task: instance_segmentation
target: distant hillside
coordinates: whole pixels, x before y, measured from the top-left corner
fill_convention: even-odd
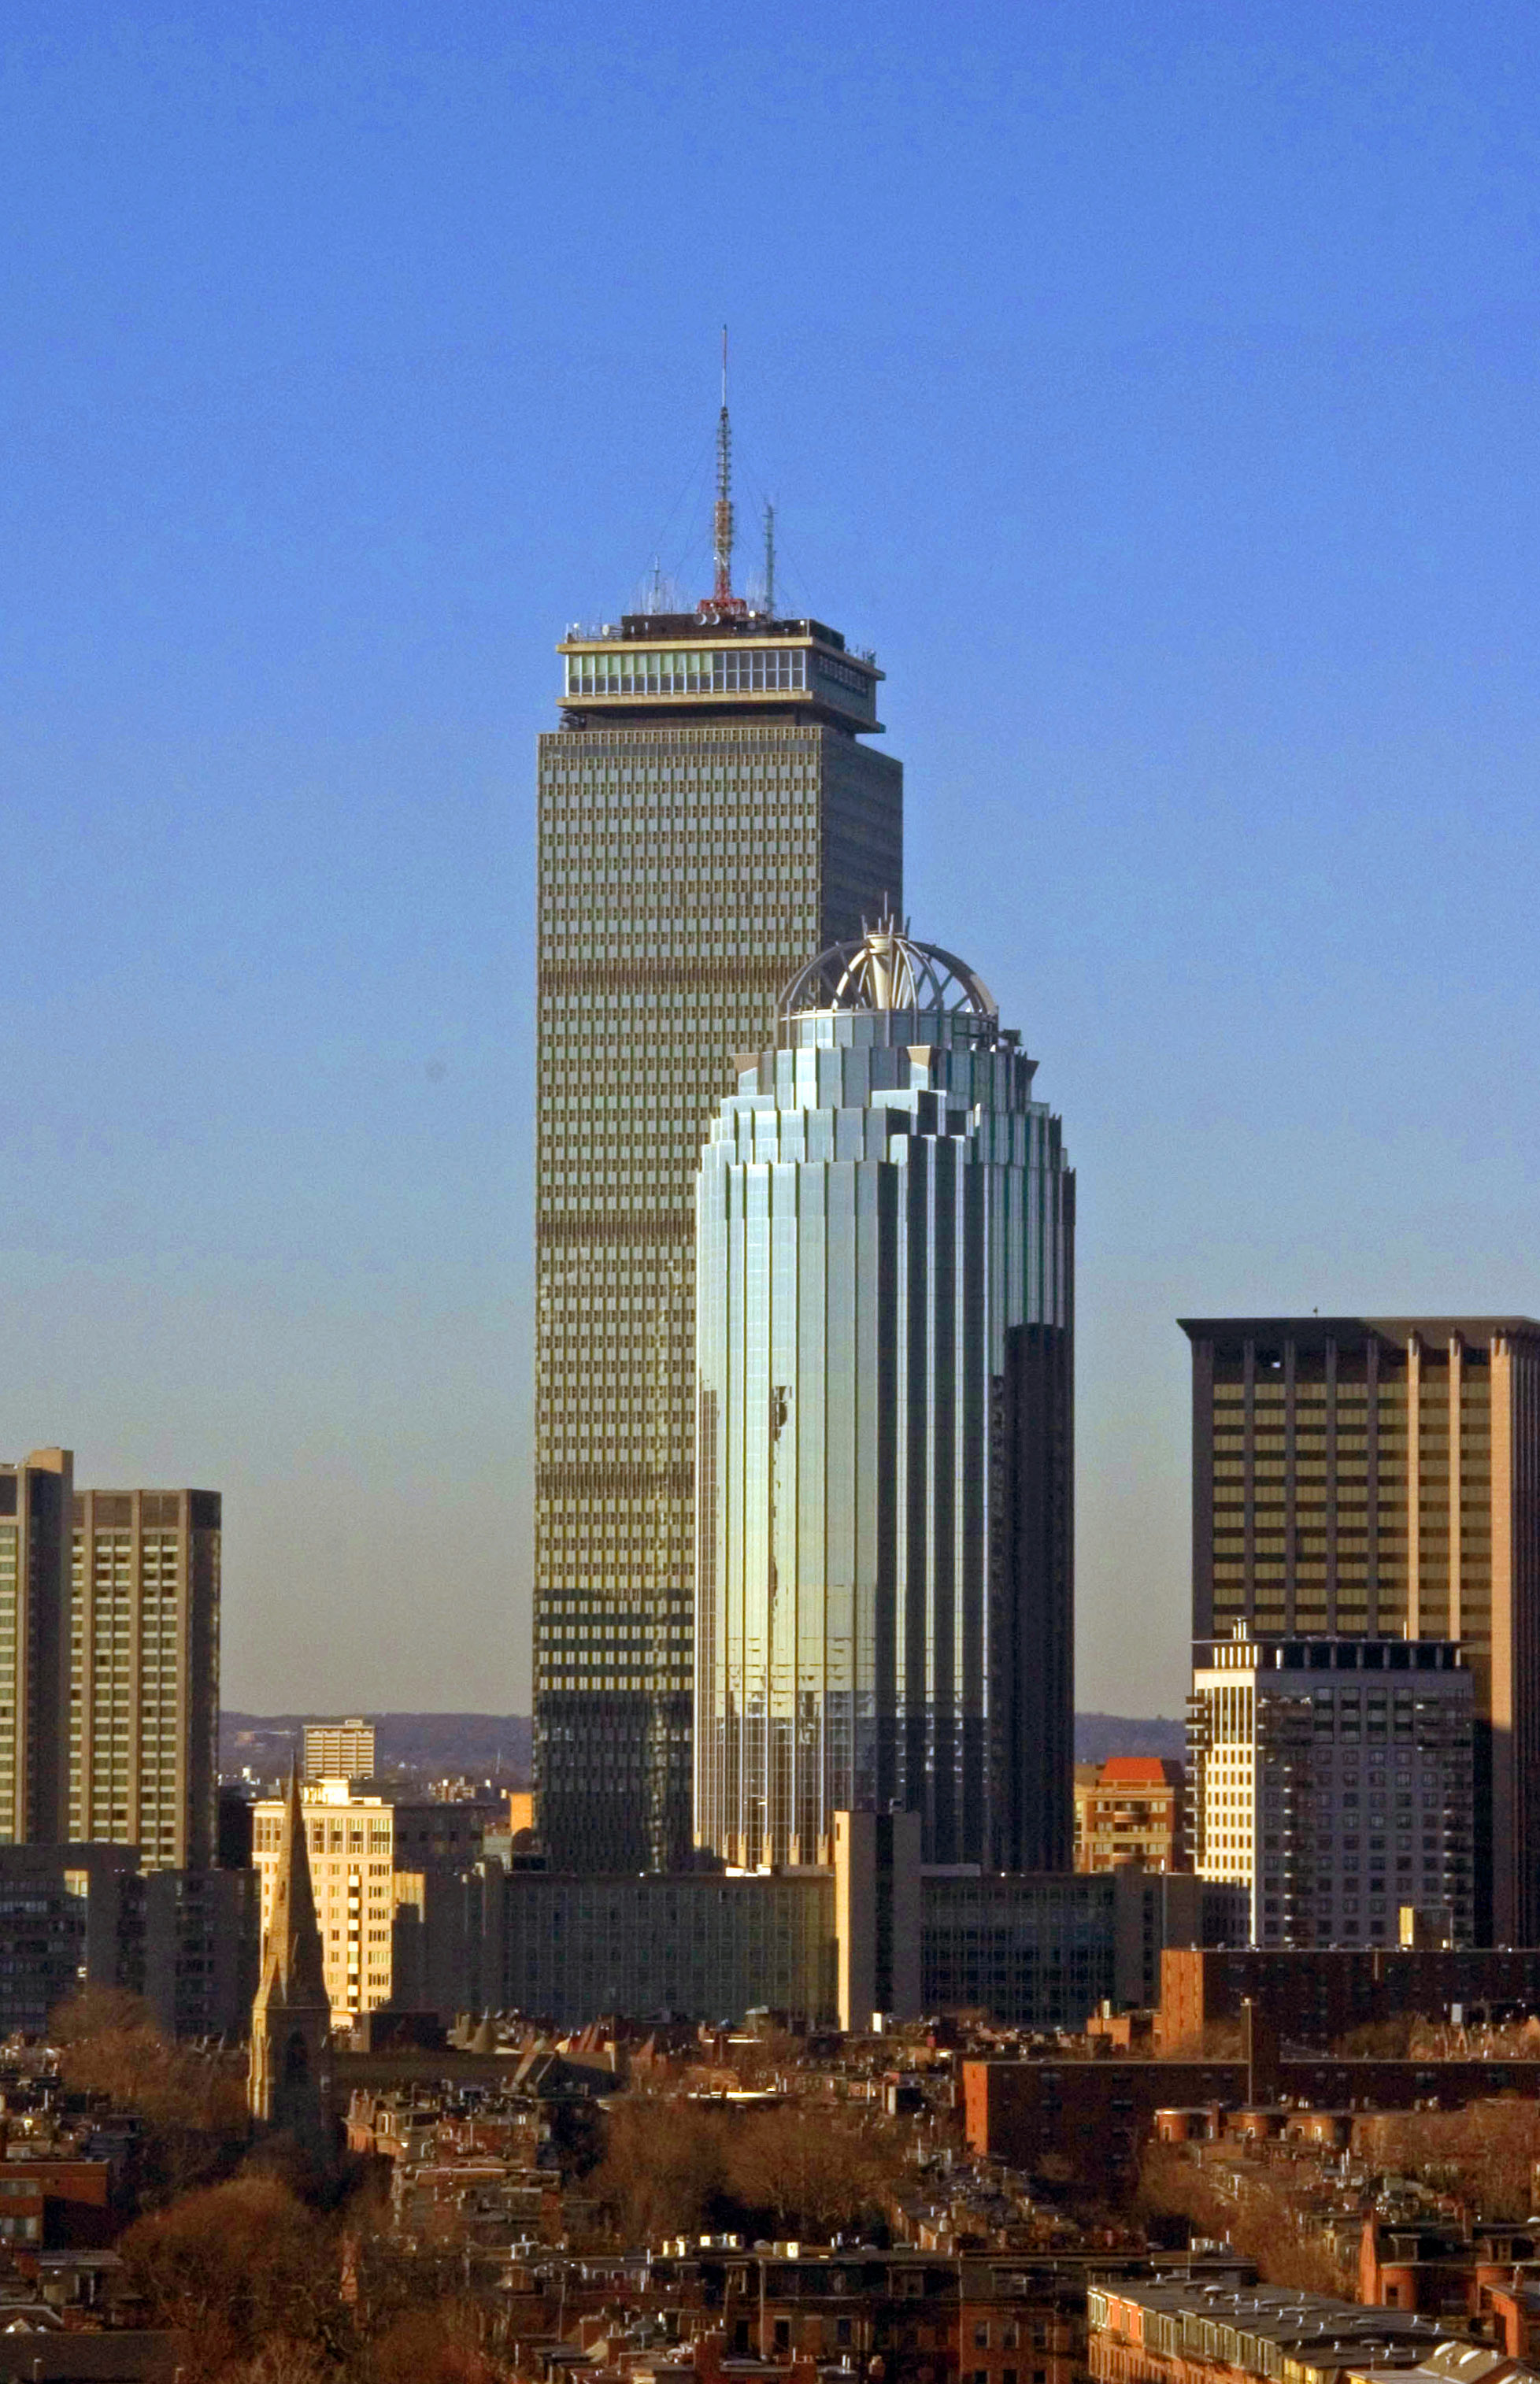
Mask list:
[[[1114,1755],[1139,1755],[1186,1759],[1186,1733],[1183,1720],[1162,1717],[1133,1718],[1098,1713],[1083,1713],[1075,1716],[1074,1757],[1078,1762],[1100,1762]]]
[[[381,1769],[525,1781],[529,1773],[531,1724],[528,1716],[466,1713],[376,1713],[377,1758]],[[269,1776],[285,1768],[304,1720],[337,1717],[292,1714],[263,1716],[228,1711],[221,1715],[219,1769],[231,1774],[248,1769]],[[1183,1757],[1185,1729],[1180,1720],[1087,1713],[1075,1717],[1074,1755],[1077,1761],[1099,1761],[1115,1753]]]
[[[531,1723],[528,1717],[462,1713],[375,1713],[377,1763],[381,1771],[403,1769],[432,1776],[466,1774],[475,1778],[498,1777],[517,1784],[528,1779]],[[306,1720],[338,1719],[335,1713],[260,1716],[226,1710],[220,1717],[219,1762],[221,1772],[237,1773],[247,1769],[267,1776],[285,1769]]]

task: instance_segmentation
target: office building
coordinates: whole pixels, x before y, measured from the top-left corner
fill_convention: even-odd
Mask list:
[[[1472,1679],[1453,1642],[1368,1638],[1264,1639],[1238,1635],[1197,1647],[1189,1728],[1195,1867],[1202,1876],[1246,1887],[1250,1899],[1250,1939],[1260,1946],[1391,1944],[1399,1941],[1401,1911],[1440,1915],[1451,1943],[1468,1944],[1473,1931]]]
[[[804,960],[901,898],[901,768],[861,740],[878,734],[876,664],[821,622],[753,609],[731,592],[731,520],[723,408],[714,595],[692,614],[630,615],[563,641],[562,726],[540,740],[534,1762],[540,1832],[554,1862],[588,1869],[668,1869],[689,1851],[694,1501],[693,1177],[711,1112],[739,1051],[758,1049],[773,1033],[777,992]]]
[[[18,1464],[0,1465],[0,1844],[56,1844],[68,1836],[70,1592],[69,1520],[73,1456],[67,1449],[44,1448]]]
[[[1186,1319],[1193,1360],[1193,1638],[1206,1646],[1242,1625],[1253,1638],[1363,1637],[1458,1642],[1473,1680],[1475,1840],[1474,1930],[1478,1943],[1527,1944],[1540,1938],[1540,1323],[1523,1317],[1310,1318]]]
[[[245,2030],[259,1977],[260,1937],[259,1881],[254,1869],[175,1870],[160,1869],[143,1878],[143,1992],[156,2025],[170,2038],[240,2040]]]
[[[501,1977],[492,1944],[466,1985],[503,2008],[570,2027],[615,2014],[638,2018],[664,2012],[711,2023],[738,2020],[756,2005],[864,2033],[874,2015],[986,2013],[999,2026],[1078,2029],[1106,2001],[1149,2008],[1156,2001],[1165,1947],[1223,1940],[1244,1901],[1224,1885],[1124,1869],[1114,1873],[993,1876],[970,1869],[923,1870],[913,1843],[882,1845],[879,1825],[896,1822],[900,1838],[909,1817],[853,1815],[848,1838],[837,1830],[834,1863],[789,1870],[586,1878],[480,1869],[486,1930],[501,1933]],[[421,2000],[439,2008],[470,2007],[479,1997],[445,1980]],[[446,1894],[441,1908],[457,1949],[465,1923]]]
[[[0,2039],[18,2032],[43,2034],[53,2012],[84,1985],[143,1989],[144,1885],[131,1848],[56,1843],[0,1845]]]
[[[697,1839],[733,1865],[824,1860],[836,1809],[919,1812],[926,1863],[980,1862],[996,1870],[1069,1870],[1072,1846],[1073,1185],[1058,1119],[1032,1092],[1036,1068],[972,969],[887,923],[828,950],[797,974],[783,998],[775,1047],[739,1064],[737,1087],[720,1102],[701,1165],[698,1196]]]
[[[376,1770],[376,1735],[374,1723],[359,1717],[342,1720],[305,1722],[303,1731],[303,1779],[312,1782],[326,1779],[370,1779]]]
[[[69,1834],[79,1839],[138,1846],[144,1869],[210,1869],[217,1855],[221,1509],[220,1494],[192,1489],[77,1491],[72,1501],[71,1701],[68,1737]]]
[[[1074,1868],[1080,1871],[1099,1871],[1132,1862],[1155,1871],[1167,1872],[1186,1868],[1186,1832],[1183,1766],[1166,1757],[1119,1756],[1099,1763],[1074,1766]]]
[[[307,1832],[308,1870],[319,1925],[327,1993],[339,2019],[354,2018],[391,2000],[395,1993],[397,1925],[415,1941],[428,1891],[420,1883],[423,1872],[456,1873],[479,1856],[483,1807],[453,1802],[392,1800],[377,1794],[356,1793],[351,1781],[341,1777],[301,1785],[299,1807]],[[288,1798],[257,1801],[253,1815],[253,1857],[261,1880],[261,1928],[269,1931],[286,1843]]]

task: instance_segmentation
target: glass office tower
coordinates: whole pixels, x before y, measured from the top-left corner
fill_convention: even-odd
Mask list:
[[[732,1863],[826,1860],[837,1809],[918,1810],[925,1861],[1068,1870],[1072,1845],[1072,1403],[1074,1185],[1057,1118],[1031,1094],[1036,1068],[970,969],[887,924],[824,953],[789,985],[773,1049],[739,1065],[738,1086],[718,1107],[697,1186],[698,1434],[696,1838]]]
[[[673,1868],[689,1854],[694,1512],[694,1175],[714,1106],[732,1079],[733,1054],[758,1049],[773,1032],[778,990],[813,950],[858,932],[901,887],[901,767],[859,740],[878,733],[876,665],[816,620],[771,618],[730,596],[685,615],[635,615],[565,640],[562,726],[540,739],[537,1216],[537,1375],[535,1573],[535,1755],[539,1829],[554,1865],[589,1871]]]

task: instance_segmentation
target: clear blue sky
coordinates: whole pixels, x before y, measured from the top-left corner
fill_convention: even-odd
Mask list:
[[[777,497],[788,593],[879,650],[891,747],[907,764],[911,915],[982,968],[1037,1055],[1080,1172],[1080,1703],[1171,1712],[1184,1690],[1187,1439],[1182,1311],[1540,1308],[1535,1060],[1540,23],[1532,6],[1069,4],[654,8],[9,0],[0,25],[0,629],[5,1074],[0,1201],[0,1454],[65,1438],[89,1482],[192,1480],[227,1494],[226,1702],[512,1708],[527,1700],[532,739],[554,716],[554,638],[629,596],[653,555],[700,574],[718,324],[731,321],[744,490]]]

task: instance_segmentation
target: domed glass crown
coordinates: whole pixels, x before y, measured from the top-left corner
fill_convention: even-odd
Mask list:
[[[982,978],[962,961],[941,948],[913,939],[906,921],[901,926],[889,913],[857,939],[831,946],[808,962],[789,983],[780,1000],[780,1016],[784,1023],[801,1013],[836,1011],[900,1012],[973,1017],[994,1024],[998,1021],[998,1006]]]

